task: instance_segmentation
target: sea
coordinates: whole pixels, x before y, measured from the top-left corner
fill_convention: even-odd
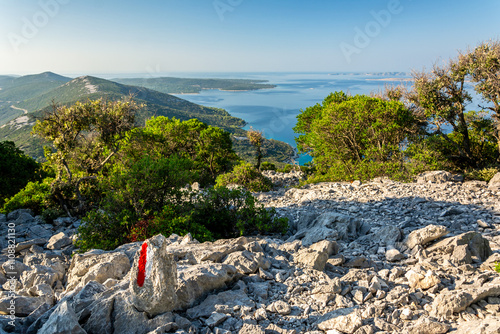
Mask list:
[[[121,77],[160,77],[164,76],[186,78],[221,78],[265,80],[276,88],[247,91],[238,91],[204,90],[197,94],[173,94],[179,97],[201,105],[225,109],[233,116],[238,117],[246,121],[245,129],[253,128],[262,131],[267,138],[283,141],[296,148],[295,138],[297,135],[293,130],[297,120],[297,116],[303,109],[321,102],[331,93],[337,91],[342,91],[353,95],[378,93],[383,91],[386,86],[403,85],[410,89],[412,85],[411,74],[403,72],[354,73],[330,72],[321,73],[273,72],[251,73],[189,72],[172,72],[174,73],[122,74]],[[473,92],[472,85],[467,89],[472,93],[473,99],[468,108],[477,110],[480,103],[480,97]],[[309,155],[300,155],[297,161],[301,165],[312,160]]]
[[[337,91],[343,91],[352,95],[376,93],[384,90],[386,85],[411,85],[410,76],[405,73],[391,73],[230,73],[185,73],[175,74],[179,77],[190,77],[233,78],[259,80],[267,80],[269,84],[276,85],[276,88],[247,91],[236,91],[204,90],[198,94],[175,94],[176,96],[201,105],[226,109],[233,116],[238,117],[246,121],[247,125],[245,129],[251,128],[262,131],[265,137],[282,141],[296,147],[295,139],[297,135],[293,130],[297,120],[297,116],[303,109],[321,102],[331,93]],[[311,160],[309,155],[300,155],[297,162],[301,165]]]

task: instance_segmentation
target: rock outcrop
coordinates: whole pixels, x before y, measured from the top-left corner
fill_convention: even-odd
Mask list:
[[[7,236],[8,223],[16,227],[16,244],[13,257],[9,258],[7,239],[0,241],[5,252],[0,257],[0,333],[89,333],[110,334],[199,333],[203,334],[254,333],[274,334],[389,333],[417,334],[422,333],[500,333],[500,274],[493,270],[500,259],[500,191],[495,182],[464,182],[449,173],[425,173],[414,183],[400,183],[381,178],[369,182],[323,183],[297,188],[276,187],[275,191],[256,195],[265,206],[275,207],[280,215],[289,218],[290,230],[284,237],[245,237],[201,243],[189,236],[156,236],[146,241],[123,245],[112,251],[93,250],[83,254],[75,253],[74,241],[78,221],[63,217],[48,225],[28,210],[19,210],[0,216],[0,232]],[[271,174],[285,186],[296,183],[301,175]]]

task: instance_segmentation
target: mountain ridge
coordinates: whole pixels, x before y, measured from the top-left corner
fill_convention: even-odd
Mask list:
[[[30,155],[39,158],[43,156],[42,144],[40,140],[30,135],[31,128],[38,118],[42,117],[45,112],[49,112],[53,103],[61,105],[71,105],[79,101],[83,102],[103,98],[109,100],[121,100],[130,97],[144,106],[136,116],[137,126],[143,126],[146,120],[154,116],[163,116],[185,120],[196,118],[209,125],[220,127],[236,137],[246,136],[246,131],[241,128],[247,123],[242,119],[232,116],[224,109],[202,106],[172,95],[141,87],[121,84],[113,81],[92,76],[84,75],[65,82],[50,90],[37,95],[27,94],[31,97],[16,104],[4,103],[0,107],[0,140],[12,140]],[[268,147],[275,161],[285,161],[294,155],[293,148],[288,144],[273,140],[267,140],[263,146]],[[248,160],[253,155],[250,143],[233,140],[235,144],[235,148],[241,157]],[[10,112],[16,115],[7,120],[1,115]],[[24,108],[28,114],[22,114]],[[50,78],[50,73],[44,76]]]

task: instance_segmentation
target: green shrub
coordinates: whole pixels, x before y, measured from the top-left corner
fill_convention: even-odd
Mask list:
[[[214,240],[214,238],[211,232],[200,222],[194,221],[191,217],[191,212],[181,212],[187,209],[180,206],[170,205],[166,205],[160,213],[153,217],[153,216],[141,220],[135,224],[131,231],[129,239],[133,242],[136,241],[142,241],[157,234],[162,234],[167,237],[174,233],[183,236],[189,233],[196,239],[201,242]]]
[[[216,187],[223,187],[232,184],[240,185],[243,186],[249,190],[255,192],[264,192],[272,190],[272,183],[269,179],[265,177],[254,167],[248,163],[244,163],[234,167],[233,171],[229,173],[223,174],[218,176],[216,180]]]
[[[79,234],[76,246],[80,248],[80,251],[86,251],[90,249],[96,249],[111,250],[125,243],[129,242],[128,235],[130,226],[134,220],[134,215],[127,211],[115,213],[100,209],[88,212],[86,216],[82,219],[82,223],[78,229]]]
[[[297,117],[298,122],[293,130],[300,135],[296,138],[298,153],[308,153],[313,157],[316,170],[314,179],[320,179],[324,181],[340,181],[372,178],[378,176],[387,176],[401,178],[405,174],[401,167],[405,157],[401,153],[400,147],[407,141],[409,135],[415,132],[418,123],[413,113],[401,102],[362,95],[350,96],[342,92],[336,92],[331,94],[320,104],[304,109]]]
[[[40,164],[30,157],[24,154],[20,149],[15,146],[14,142],[10,141],[2,141],[0,145],[0,204],[5,199],[13,196],[26,186],[31,181],[37,181],[41,180],[41,168]]]
[[[252,196],[250,192],[240,189],[229,189],[225,187],[207,189],[195,197],[192,201],[192,209],[190,213],[190,218],[194,222],[204,225],[213,235],[216,239],[221,238],[229,238],[244,235],[279,233],[285,233],[288,227],[287,220],[280,218],[275,218],[276,213],[274,209],[268,210],[256,203],[256,199]]]
[[[478,169],[467,171],[465,173],[465,178],[469,180],[477,180],[489,182],[494,176],[496,173],[500,172],[500,168],[498,167],[491,167],[489,168]]]
[[[266,161],[264,161],[260,166],[261,171],[270,170],[276,170],[276,165],[273,163]]]
[[[51,184],[54,180],[51,178],[47,178],[40,182],[30,182],[16,194],[6,201],[1,211],[7,213],[21,208],[34,210],[33,211],[36,215],[41,214],[46,210],[50,208],[54,208],[55,204],[51,197]]]
[[[496,262],[495,265],[495,271],[499,273],[500,273],[500,262]]]
[[[258,204],[250,192],[239,189],[230,189],[223,187],[206,189],[198,192],[184,193],[184,202],[170,203],[165,205],[161,211],[139,219],[134,220],[135,214],[126,211],[114,214],[101,210],[92,211],[84,218],[79,230],[79,239],[76,244],[83,251],[94,248],[110,250],[115,248],[124,243],[134,241],[141,241],[160,233],[168,237],[172,232],[182,236],[189,233],[200,242],[209,241],[221,238],[230,238],[245,235],[284,233],[288,230],[288,220],[284,218],[278,218],[274,209],[269,210]]]
[[[290,164],[286,164],[283,168],[277,170],[278,172],[285,173],[290,173],[294,168],[294,166]]]

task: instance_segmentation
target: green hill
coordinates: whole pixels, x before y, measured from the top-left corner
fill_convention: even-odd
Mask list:
[[[5,75],[0,75],[0,88],[1,88],[5,85],[10,83],[12,80],[16,78],[17,77]]]
[[[67,82],[49,91],[16,104],[15,108],[26,109],[28,112],[0,126],[0,140],[12,140],[28,154],[36,158],[41,158],[43,154],[41,141],[30,135],[32,127],[37,118],[42,117],[44,113],[49,111],[53,102],[58,104],[71,105],[78,101],[102,98],[110,100],[118,100],[131,96],[139,103],[144,105],[136,117],[138,126],[144,125],[146,119],[156,116],[176,117],[181,120],[196,118],[205,123],[225,129],[237,137],[246,136],[246,131],[241,129],[245,124],[244,120],[232,116],[226,111],[222,109],[201,106],[174,96],[142,87],[125,85],[103,79],[90,76],[83,76]],[[270,152],[271,160],[280,162],[288,159],[293,153],[292,149],[287,143],[266,141],[265,145],[273,148]],[[244,158],[249,158],[252,149],[248,141],[235,141],[235,150]],[[0,105],[0,119],[2,116],[2,109]]]
[[[48,92],[61,85],[71,80],[71,78],[61,76],[51,72],[45,72],[43,73],[34,75],[30,75],[14,78],[16,77],[8,77],[3,80],[0,78],[0,97],[0,101],[9,101],[13,102],[20,101],[35,97],[41,94]]]
[[[187,78],[163,77],[157,78],[135,78],[113,79],[113,81],[124,84],[143,87],[170,94],[191,93],[198,93],[204,89],[216,89],[232,91],[242,91],[249,90],[268,89],[276,87],[275,85],[265,84],[266,80],[232,79],[209,79]]]

